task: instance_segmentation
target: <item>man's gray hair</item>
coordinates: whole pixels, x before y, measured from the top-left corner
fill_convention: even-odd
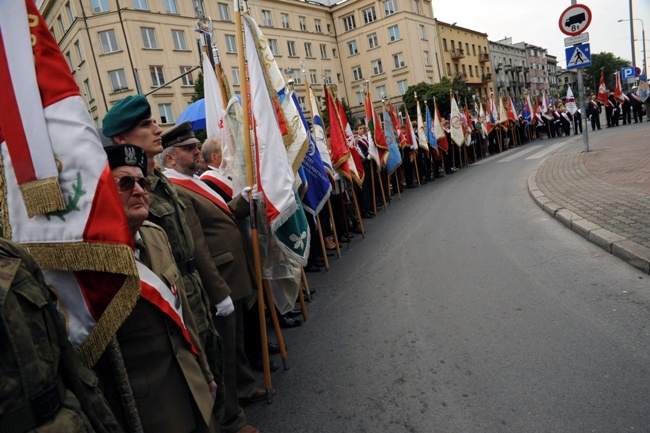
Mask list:
[[[206,163],[210,163],[210,158],[211,154],[215,153],[220,154],[222,151],[222,142],[221,138],[217,137],[209,137],[203,144],[201,148],[201,153],[202,151],[203,158]]]

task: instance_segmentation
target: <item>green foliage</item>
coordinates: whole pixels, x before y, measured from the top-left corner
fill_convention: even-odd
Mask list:
[[[464,81],[456,78],[452,81],[445,77],[439,83],[429,84],[422,82],[409,87],[403,97],[403,101],[407,109],[412,120],[416,119],[416,110],[414,93],[417,92],[418,100],[422,103],[426,100],[430,110],[433,112],[434,99],[442,116],[447,118],[451,110],[451,102],[450,91],[452,91],[460,108],[464,106],[466,101],[471,104],[473,94]],[[424,116],[424,105],[421,106]]]
[[[204,98],[204,84],[203,75],[200,71],[198,77],[195,81],[194,89],[194,93],[191,98],[192,102],[196,102],[196,101],[201,99]]]
[[[591,66],[584,69],[584,82],[587,94],[596,93],[599,85],[601,70],[604,71],[606,89],[613,91],[615,87],[615,79],[613,74],[623,68],[630,66],[631,62],[630,61],[616,56],[612,53],[608,52],[602,52],[591,55]]]

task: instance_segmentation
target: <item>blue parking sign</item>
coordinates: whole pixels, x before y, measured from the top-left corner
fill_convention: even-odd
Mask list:
[[[624,79],[631,79],[635,78],[636,74],[636,71],[634,67],[627,67],[621,69],[621,78]]]

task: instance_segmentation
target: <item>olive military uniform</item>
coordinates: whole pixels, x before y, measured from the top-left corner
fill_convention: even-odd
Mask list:
[[[37,428],[39,432],[122,432],[106,401],[97,388],[98,378],[79,361],[67,339],[65,327],[53,301],[54,295],[48,290],[41,273],[33,259],[16,245],[0,238],[0,431],[4,433],[21,433],[33,431]]]

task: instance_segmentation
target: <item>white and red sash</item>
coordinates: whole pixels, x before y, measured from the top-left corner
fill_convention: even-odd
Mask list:
[[[216,205],[227,214],[232,217],[234,215],[222,197],[203,182],[201,182],[190,176],[185,175],[173,169],[168,169],[163,172],[170,180],[175,185],[181,186],[194,192],[209,200]]]
[[[231,199],[233,198],[232,180],[226,176],[219,170],[208,169],[198,178],[202,181],[208,181],[213,183]]]
[[[191,347],[192,352],[195,354],[199,353],[193,342],[185,325],[183,315],[181,304],[176,302],[176,288],[173,284],[170,288],[152,271],[140,262],[136,262],[140,278],[141,290],[140,296],[157,307],[173,321],[181,330],[184,337]]]

